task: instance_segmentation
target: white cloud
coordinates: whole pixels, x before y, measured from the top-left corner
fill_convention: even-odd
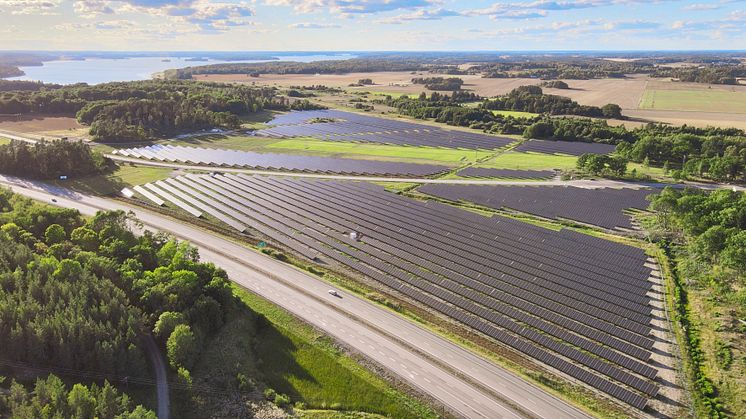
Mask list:
[[[294,29],[320,29],[339,28],[342,26],[338,24],[326,23],[317,23],[305,22],[303,23],[296,23],[288,25],[289,28]]]
[[[431,6],[440,2],[440,0],[265,0],[263,4],[274,6],[285,6],[292,7],[296,13],[302,14],[316,12],[322,10],[327,10],[331,12],[346,15],[369,14],[376,13],[419,8]]]
[[[8,13],[14,15],[44,15],[55,14],[55,10],[60,6],[61,0],[0,0],[0,11],[3,13]]]

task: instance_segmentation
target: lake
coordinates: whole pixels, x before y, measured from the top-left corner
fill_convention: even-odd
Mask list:
[[[151,78],[153,74],[169,69],[206,65],[210,64],[267,62],[268,60],[227,61],[212,59],[201,61],[192,61],[184,57],[138,57],[113,59],[107,58],[96,58],[81,60],[64,60],[44,62],[42,66],[19,67],[26,75],[7,79],[12,80],[20,80],[41,81],[46,83],[69,84],[84,82],[90,84],[94,84],[118,81],[146,80]],[[306,62],[347,59],[356,57],[350,54],[314,54],[294,55],[272,54],[282,61],[291,61]]]

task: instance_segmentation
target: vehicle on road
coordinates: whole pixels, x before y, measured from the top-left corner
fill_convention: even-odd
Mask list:
[[[52,198],[51,201],[52,202],[57,203],[58,202],[56,198]]]
[[[340,298],[342,298],[341,294],[337,291],[332,289],[333,290],[329,290],[328,293],[333,296]]]

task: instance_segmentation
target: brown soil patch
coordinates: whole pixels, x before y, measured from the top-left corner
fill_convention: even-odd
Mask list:
[[[72,117],[42,116],[36,116],[34,117],[23,117],[19,118],[13,117],[0,117],[0,129],[10,131],[25,133],[35,133],[51,131],[57,131],[78,130],[84,127],[78,123],[76,119]]]

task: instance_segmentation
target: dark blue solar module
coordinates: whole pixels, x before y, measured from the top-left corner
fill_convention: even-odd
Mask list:
[[[652,318],[650,270],[645,264],[647,257],[642,250],[567,230],[554,231],[500,216],[487,217],[437,202],[425,202],[386,192],[383,187],[363,182],[310,180],[242,175],[188,175],[168,181],[174,195],[186,201],[200,200],[207,213],[219,212],[255,229],[275,243],[313,259],[318,254],[327,263],[340,264],[377,282],[384,289],[412,300],[597,389],[640,409],[657,394],[656,369],[649,364],[654,341],[650,335]],[[361,239],[352,239],[349,232],[356,231]]]
[[[436,174],[449,170],[446,166],[397,162],[367,160],[271,153],[260,153],[245,151],[164,145],[155,145],[146,147],[131,149],[117,150],[116,154],[144,159],[192,164],[216,166],[249,168],[267,170],[312,172],[323,173],[385,175],[399,175],[419,177]]]
[[[611,229],[619,227],[632,228],[630,217],[622,212],[628,208],[647,209],[648,203],[645,198],[652,192],[648,190],[622,189],[588,189],[566,186],[492,186],[429,184],[418,188],[420,192],[454,201],[464,200],[495,209],[508,208],[548,218],[562,218]]]
[[[390,144],[475,149],[496,149],[512,143],[513,139],[466,131],[448,130],[407,121],[382,118],[334,110],[318,110],[314,111],[298,111],[280,115],[268,123],[272,127],[256,131],[255,135],[278,138],[301,136],[308,136],[330,141],[354,141]],[[313,122],[318,118],[324,118],[326,122]]]

